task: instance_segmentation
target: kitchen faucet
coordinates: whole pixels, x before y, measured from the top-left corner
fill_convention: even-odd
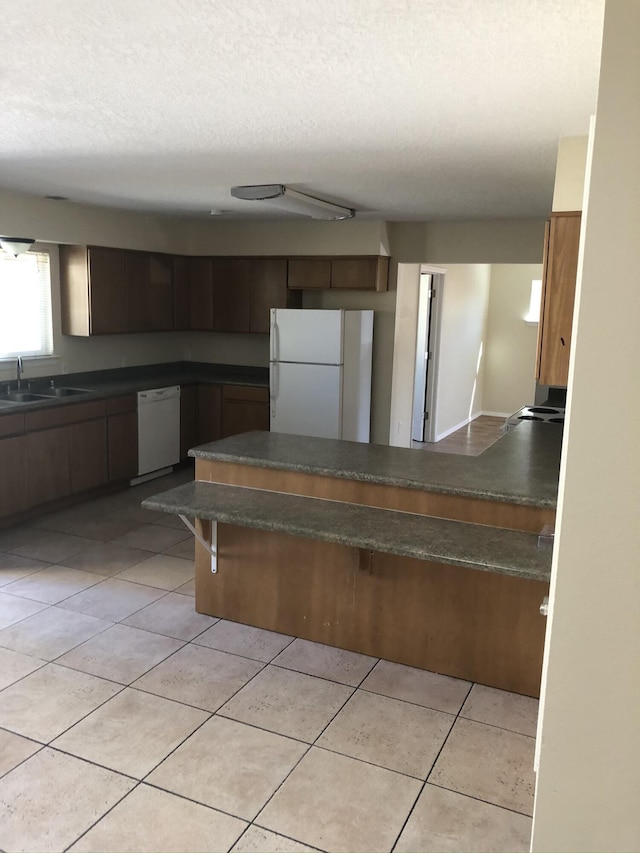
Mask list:
[[[23,364],[22,357],[17,357],[17,367],[16,371],[17,375],[17,387],[19,391],[21,387],[21,376],[23,372]]]

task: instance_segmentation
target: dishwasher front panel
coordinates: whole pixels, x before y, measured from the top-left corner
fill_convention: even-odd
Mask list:
[[[173,386],[168,388],[154,389],[138,393],[138,476],[172,466],[180,461],[180,386]]]

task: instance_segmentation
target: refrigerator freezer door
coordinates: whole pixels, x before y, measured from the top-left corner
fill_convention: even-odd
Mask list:
[[[342,371],[341,366],[286,363],[279,362],[270,364],[271,377],[271,411],[270,428],[272,432],[276,432],[337,439],[341,438],[341,394]]]
[[[270,361],[336,365],[343,363],[343,319],[344,315],[342,310],[329,310],[271,309],[271,346]]]

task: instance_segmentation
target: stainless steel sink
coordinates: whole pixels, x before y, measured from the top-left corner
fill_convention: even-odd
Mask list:
[[[89,390],[67,387],[55,387],[57,388],[52,388],[42,391],[42,396],[51,397],[64,397],[87,394],[91,392]]]
[[[14,392],[10,392],[4,395],[0,399],[2,401],[6,401],[16,403],[20,403],[31,402],[39,400],[47,399],[46,395],[27,392],[16,391]]]
[[[0,408],[7,408],[16,405],[15,401],[11,401],[6,399],[0,398]]]

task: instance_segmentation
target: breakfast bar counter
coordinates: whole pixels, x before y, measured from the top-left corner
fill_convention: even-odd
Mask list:
[[[538,609],[548,591],[552,547],[537,535],[554,521],[562,430],[524,423],[502,437],[478,458],[263,432],[249,432],[190,450],[196,461],[195,482],[145,500],[144,506],[195,518],[196,530],[205,544],[213,543],[214,558],[202,543],[196,546],[196,607],[197,611],[533,696],[538,696],[545,622]]]

